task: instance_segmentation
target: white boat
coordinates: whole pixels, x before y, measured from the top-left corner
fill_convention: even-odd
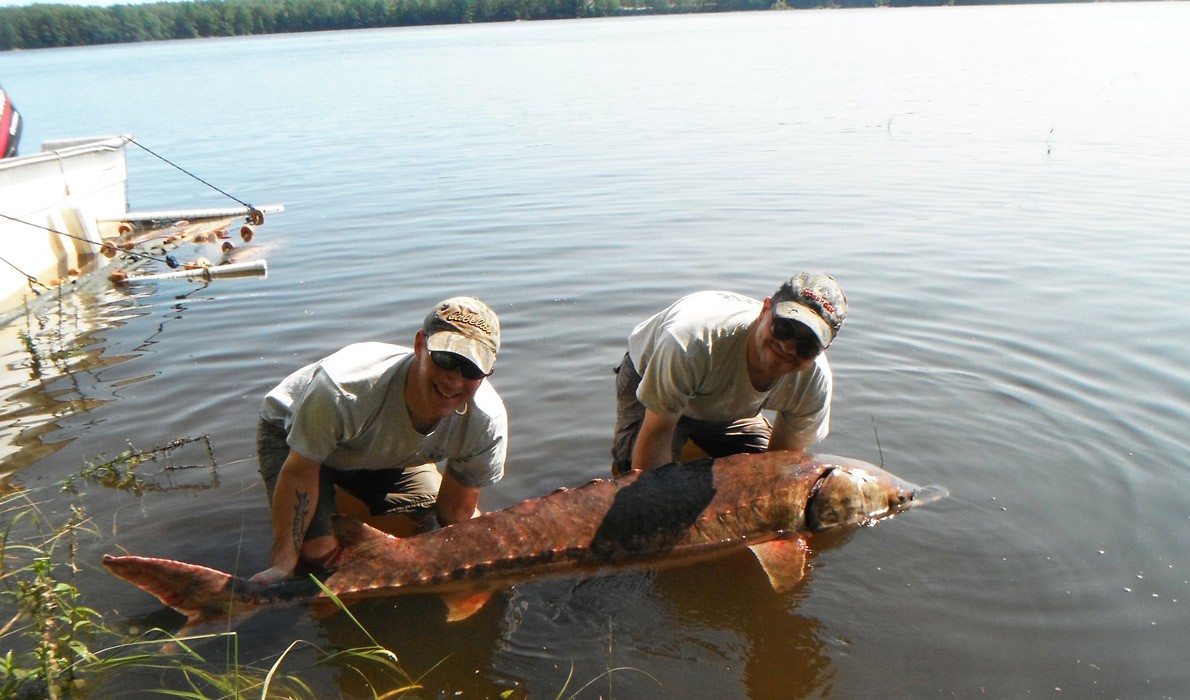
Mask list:
[[[110,286],[204,284],[216,279],[265,275],[266,267],[258,240],[248,244],[266,213],[283,210],[280,205],[175,211],[130,211],[127,204],[126,147],[135,141],[124,135],[47,142],[39,153],[0,158],[0,324],[0,481],[0,493],[18,470],[71,442],[43,440],[58,419],[92,399],[67,391],[64,400],[55,378],[69,374],[87,353],[79,340],[95,329],[94,315],[104,313],[91,303],[121,294]]]
[[[30,296],[39,295],[102,268],[114,267],[112,260],[142,263],[156,261],[174,267],[180,265],[170,253],[170,247],[185,242],[201,241],[217,232],[226,239],[226,228],[242,220],[241,235],[247,240],[253,226],[263,223],[264,214],[284,210],[281,205],[194,210],[136,212],[128,210],[125,148],[134,141],[127,135],[47,141],[41,152],[0,159],[0,254],[0,313],[12,309]],[[130,270],[123,275],[135,279],[136,270]],[[113,281],[122,281],[118,275],[111,275]]]

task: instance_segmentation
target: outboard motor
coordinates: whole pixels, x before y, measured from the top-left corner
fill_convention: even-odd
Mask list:
[[[0,158],[13,157],[17,155],[21,131],[21,117],[1,86],[0,88]]]

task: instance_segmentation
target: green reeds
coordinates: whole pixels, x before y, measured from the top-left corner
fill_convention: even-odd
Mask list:
[[[91,528],[80,508],[72,505],[70,517],[59,527],[50,527],[38,504],[22,492],[0,498],[0,519],[8,522],[0,537],[0,616],[7,621],[0,628],[0,639],[7,650],[0,662],[0,697],[69,697],[78,679],[78,669],[94,658],[88,645],[100,621],[100,613],[79,603],[79,593],[74,581],[78,534]]]
[[[0,580],[0,698],[60,700],[138,695],[129,685],[144,685],[143,694],[202,700],[278,699],[311,700],[321,697],[300,675],[314,666],[331,666],[358,674],[374,700],[419,697],[422,681],[408,676],[395,653],[378,642],[336,595],[316,580],[329,600],[365,635],[369,645],[332,651],[305,640],[295,640],[274,659],[246,661],[241,657],[240,636],[233,631],[179,637],[157,627],[132,637],[104,623],[100,613],[84,604],[76,580],[80,537],[101,537],[78,504],[72,503],[64,522],[54,523],[29,491],[16,491],[0,498]],[[192,467],[171,458],[173,451],[195,442],[204,441],[211,473],[209,484],[179,488],[210,488],[219,484],[209,437],[179,439],[145,453],[131,449],[111,460],[85,465],[79,474],[66,480],[63,490],[72,495],[79,480],[136,494],[180,487],[158,482],[173,470]],[[572,692],[574,666],[556,698],[573,700],[600,681],[608,682],[606,697],[613,697],[611,677],[627,671],[649,674],[631,667],[611,667]],[[162,457],[167,463],[158,474],[140,474],[136,468]],[[222,661],[212,661],[201,650],[219,646],[223,647]],[[503,700],[526,698],[519,688],[500,693]],[[290,662],[298,651],[314,655],[314,661]],[[286,665],[297,666],[298,671],[286,671]],[[436,664],[421,677],[435,672]]]
[[[22,491],[0,498],[0,521],[8,522],[0,536],[0,620],[0,649],[7,650],[0,659],[0,697],[19,699],[47,698],[54,700],[84,697],[105,686],[121,685],[122,675],[159,679],[159,686],[147,689],[154,695],[202,700],[253,698],[317,699],[319,695],[303,679],[283,668],[291,653],[302,646],[314,650],[315,665],[348,667],[366,680],[375,698],[400,698],[421,687],[404,672],[395,653],[379,644],[330,591],[327,596],[367,635],[371,645],[347,650],[326,650],[303,640],[295,641],[271,663],[243,660],[236,631],[178,637],[157,628],[131,639],[103,623],[99,612],[82,605],[75,579],[79,536],[99,534],[75,504],[67,521],[54,527],[38,503]],[[227,661],[221,664],[208,660],[198,648],[222,640],[227,650]]]

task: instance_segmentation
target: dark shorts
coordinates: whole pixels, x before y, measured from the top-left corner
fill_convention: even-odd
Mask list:
[[[676,425],[671,459],[677,460],[687,440],[693,443],[713,458],[733,454],[762,452],[767,449],[772,430],[771,424],[762,414],[732,421],[722,422],[703,421],[683,416]],[[612,452],[613,474],[618,475],[630,471],[634,445],[645,416],[645,408],[637,398],[636,394],[641,378],[627,352],[616,370],[617,417]]]
[[[319,495],[313,519],[305,535],[306,540],[332,534],[330,515],[336,512],[336,487],[362,501],[373,516],[404,514],[419,520],[432,513],[441,482],[441,475],[433,463],[404,469],[354,470],[348,471],[335,469],[322,465],[320,472]],[[270,505],[281,468],[290,450],[285,429],[262,419],[258,425],[257,447],[260,472],[265,483]]]

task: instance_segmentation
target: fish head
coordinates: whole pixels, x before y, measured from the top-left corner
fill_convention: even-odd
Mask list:
[[[917,486],[873,465],[861,461],[818,457],[823,469],[812,489],[805,507],[806,524],[811,531],[819,532],[843,526],[855,526],[870,525],[913,507],[945,498],[949,493],[945,488],[938,486]]]

